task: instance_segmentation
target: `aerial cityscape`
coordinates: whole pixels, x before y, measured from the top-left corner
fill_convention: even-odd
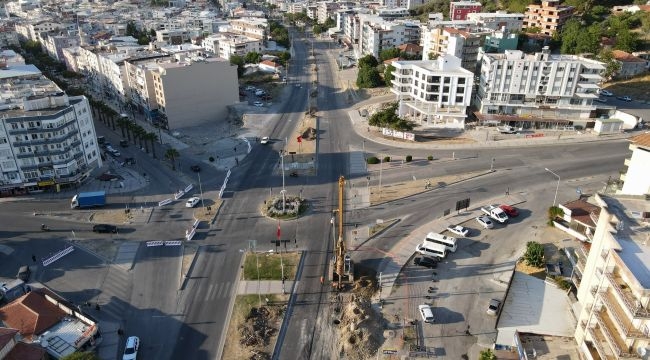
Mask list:
[[[225,360],[346,359],[554,359],[587,360],[650,359],[650,2],[639,0],[389,0],[373,1],[193,0],[1,0],[0,15],[0,360],[221,359]]]

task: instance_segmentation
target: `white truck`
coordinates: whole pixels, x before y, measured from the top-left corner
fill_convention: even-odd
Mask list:
[[[509,126],[498,126],[497,129],[501,134],[516,134],[518,131],[515,127]]]
[[[493,219],[501,223],[505,223],[508,219],[508,217],[506,213],[497,205],[488,205],[490,206],[481,207],[481,211],[492,218]]]

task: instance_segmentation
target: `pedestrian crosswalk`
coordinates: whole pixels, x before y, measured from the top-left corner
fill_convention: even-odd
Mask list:
[[[203,301],[208,302],[213,301],[219,299],[230,298],[230,295],[233,289],[234,283],[232,282],[225,282],[223,283],[210,284],[207,288],[203,296]]]
[[[99,308],[102,315],[108,315],[113,318],[118,319],[122,318],[129,305],[132,286],[131,274],[119,266],[112,265],[108,267],[108,271],[101,286],[102,291],[90,302],[93,307],[96,304],[100,306]]]

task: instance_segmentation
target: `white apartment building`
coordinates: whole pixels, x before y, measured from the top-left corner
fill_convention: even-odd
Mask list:
[[[380,2],[381,6],[383,6],[389,8],[405,8],[411,10],[418,6],[419,6],[423,4],[427,2],[423,0],[381,0]]]
[[[201,45],[204,49],[213,53],[218,57],[229,60],[232,55],[244,56],[251,52],[263,53],[263,44],[262,40],[248,37],[232,33],[218,33],[209,36],[202,40],[202,44]]]
[[[320,23],[324,23],[329,18],[334,19],[336,11],[339,9],[339,5],[337,2],[329,1],[325,1],[317,3],[317,21]]]
[[[504,30],[510,33],[518,32],[522,29],[525,16],[523,13],[507,13],[503,11],[498,11],[494,13],[473,13],[467,14],[467,20],[473,22],[482,28],[494,30]]]
[[[193,34],[191,31],[186,29],[170,30],[164,29],[166,30],[160,30],[156,31],[156,41],[163,43],[175,45],[182,44],[190,41]]]
[[[142,50],[143,46],[126,46],[120,48],[114,47],[111,49],[106,48],[84,47],[79,47],[79,56],[77,59],[77,65],[80,71],[85,75],[91,90],[96,94],[106,99],[116,101],[124,101],[125,91],[124,61],[134,56],[138,50]]]
[[[518,50],[507,50],[502,54],[487,53],[483,55],[480,73],[480,81],[475,101],[481,115],[506,115],[508,121],[536,122],[535,127],[545,123],[572,123],[585,126],[596,109],[593,100],[598,98],[597,92],[602,78],[600,74],[604,69],[604,63],[574,55],[552,55],[546,47],[542,52],[530,55]]]
[[[65,25],[60,23],[48,21],[41,21],[39,22],[29,22],[19,23],[15,24],[15,29],[19,36],[24,40],[38,40],[36,36],[42,32],[47,32],[58,31],[66,29],[68,27]]]
[[[627,168],[627,172],[621,174],[620,180],[623,180],[623,186],[620,192],[624,194],[637,195],[643,195],[650,194],[650,176],[648,176],[648,164],[650,164],[650,133],[644,133],[631,138],[629,147],[632,152],[631,156],[624,161]]]
[[[395,68],[391,91],[396,95],[399,102],[398,112],[400,117],[408,117],[424,127],[429,128],[447,128],[464,129],[464,121],[467,115],[466,108],[470,105],[474,73],[461,67],[461,59],[445,54],[435,60],[411,61],[396,61],[392,63]]]
[[[423,46],[422,59],[427,60],[445,54],[452,55],[461,58],[463,67],[471,71],[475,71],[478,64],[478,56],[481,45],[485,37],[490,31],[481,30],[476,27],[449,27],[437,26],[433,27],[429,26],[423,26],[422,42]]]
[[[83,96],[69,97],[55,83],[43,77],[40,71],[34,65],[13,65],[0,71],[1,97],[0,114],[0,192],[7,194],[18,194],[36,190],[51,189],[57,190],[83,181],[94,168],[102,165],[91,112],[87,99]]]
[[[228,116],[228,106],[239,102],[237,71],[236,66],[230,64],[228,60],[216,58],[190,59],[186,58],[179,61],[159,63],[157,69],[151,70],[155,99],[155,105],[158,111],[166,121],[168,129],[172,130],[184,127],[217,123]]]
[[[419,21],[402,20],[392,21],[387,21],[375,16],[362,23],[358,48],[360,56],[370,54],[377,58],[382,50],[393,48],[403,44],[410,43],[416,44],[419,43],[421,29]]]
[[[266,40],[268,33],[268,23],[266,19],[260,18],[242,18],[231,20],[230,25],[231,25],[230,32],[261,40]]]
[[[287,4],[287,12],[292,14],[299,13],[306,9],[307,3],[305,2],[293,2]]]
[[[594,217],[596,226],[590,245],[582,246],[574,272],[574,276],[580,278],[577,293],[580,308],[577,312],[578,323],[575,332],[575,337],[581,357],[585,359],[645,359],[650,349],[650,249],[647,244],[650,239],[650,202],[646,196],[617,195],[611,196],[595,194],[595,201],[601,209],[599,215]]]
[[[39,41],[44,52],[45,52],[51,57],[59,61],[63,61],[63,49],[78,46],[80,41],[78,36],[60,35],[51,33],[47,33],[43,32],[38,34],[36,40]]]
[[[20,45],[19,41],[18,34],[13,27],[7,26],[0,26],[0,48],[12,46],[18,46]]]

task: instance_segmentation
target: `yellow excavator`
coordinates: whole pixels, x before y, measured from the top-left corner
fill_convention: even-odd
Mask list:
[[[334,254],[334,271],[331,272],[333,283],[337,290],[341,290],[344,284],[352,282],[354,278],[353,275],[353,264],[350,256],[347,252],[346,245],[344,239],[344,200],[345,178],[341,175],[338,182],[339,191],[338,192],[338,221],[339,225],[338,230],[338,240],[337,238]],[[333,217],[332,221],[337,221]]]

